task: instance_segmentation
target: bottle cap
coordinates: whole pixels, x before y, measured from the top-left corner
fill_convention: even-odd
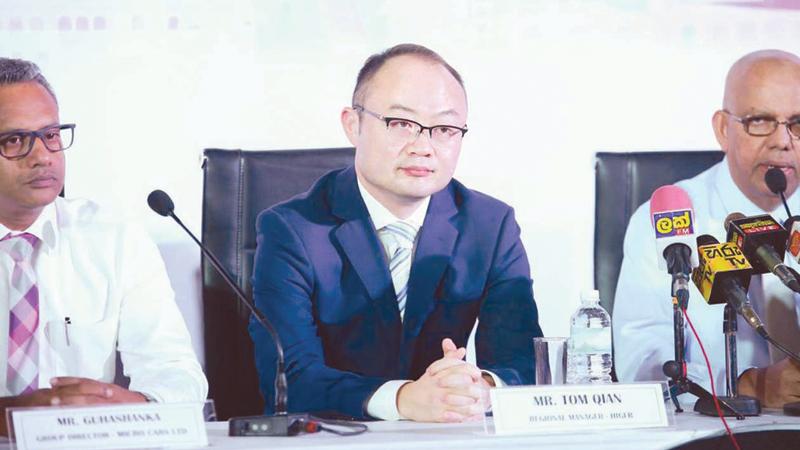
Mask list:
[[[600,300],[599,291],[595,289],[596,290],[585,290],[581,291],[581,297],[582,301],[599,301]]]

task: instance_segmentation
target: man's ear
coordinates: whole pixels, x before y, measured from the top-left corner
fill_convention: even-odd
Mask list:
[[[341,113],[340,118],[343,129],[348,139],[353,146],[357,147],[358,140],[360,132],[360,118],[358,112],[350,107],[345,107]]]
[[[719,145],[723,152],[727,153],[728,147],[729,132],[728,121],[726,116],[727,114],[721,110],[717,110],[712,117],[712,126]]]

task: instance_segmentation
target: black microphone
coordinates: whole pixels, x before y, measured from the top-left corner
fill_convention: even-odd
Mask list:
[[[785,175],[782,170],[776,167],[772,167],[766,171],[765,176],[765,182],[768,187],[773,193],[777,194],[781,193],[785,191],[787,186],[787,181]]]
[[[770,272],[777,276],[783,284],[795,292],[800,293],[800,283],[790,268],[783,263],[789,233],[769,215],[763,215],[747,217],[740,213],[735,212],[728,215],[724,222],[727,233],[727,241],[736,243],[753,266],[755,274]]]
[[[147,201],[150,208],[158,214],[166,217],[170,216],[182,224],[178,218],[174,214],[174,203],[167,193],[161,190],[153,190],[148,196]],[[187,231],[191,236],[191,232]]]
[[[765,174],[765,183],[773,194],[779,195],[788,217],[783,223],[784,228],[791,233],[795,222],[800,221],[800,216],[792,216],[785,197],[785,191],[787,187],[787,182],[786,177],[783,171],[776,167],[771,167]]]
[[[277,353],[278,362],[276,371],[275,388],[275,414],[271,416],[234,417],[229,420],[229,436],[288,436],[298,434],[301,430],[302,424],[310,420],[308,414],[287,414],[288,385],[285,371],[284,354],[283,347],[277,332],[269,321],[251,302],[222,266],[218,260],[195,236],[174,213],[174,204],[168,194],[160,190],[154,190],[148,196],[147,201],[152,210],[160,215],[174,219],[197,244],[216,270],[231,288],[238,298],[272,337]]]
[[[766,171],[764,179],[765,183],[772,193],[779,195],[787,214],[787,221],[793,220],[793,218],[786,201],[784,193],[787,187],[787,182],[786,177],[783,171],[775,166]],[[790,226],[785,226],[786,230],[790,228]]]

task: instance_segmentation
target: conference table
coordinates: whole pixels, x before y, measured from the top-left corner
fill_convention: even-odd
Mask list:
[[[671,427],[628,430],[609,430],[595,431],[577,430],[571,433],[511,435],[491,435],[485,431],[483,422],[456,424],[426,424],[403,421],[399,422],[368,422],[369,431],[358,436],[342,437],[325,432],[289,437],[228,437],[227,422],[208,422],[207,427],[210,447],[222,449],[343,449],[489,449],[556,448],[560,450],[575,449],[668,449],[701,439],[724,435],[725,431],[719,418],[704,416],[688,411],[675,415],[674,423]],[[796,444],[789,447],[780,446],[771,448],[800,448],[800,417],[785,416],[778,410],[766,410],[765,414],[740,421],[730,417],[727,421],[735,433],[762,432],[783,432],[784,439],[789,434]]]
[[[727,442],[717,440],[714,444],[704,439],[727,438],[721,422],[717,417],[707,417],[689,411],[675,415],[670,427],[621,430],[577,430],[567,433],[542,433],[518,435],[496,435],[488,433],[483,422],[456,424],[434,424],[405,421],[393,422],[368,422],[369,431],[359,435],[344,437],[325,432],[288,437],[229,437],[227,422],[206,422],[209,448],[218,449],[326,449],[330,450],[375,449],[383,450],[398,449],[517,449],[530,448],[545,449],[556,448],[560,450],[579,449],[601,450],[606,449],[670,449],[686,445],[680,448],[731,448]],[[766,410],[764,414],[739,421],[730,417],[727,422],[738,436],[743,448],[800,449],[800,417],[785,416],[778,410]],[[0,446],[2,450],[13,448],[6,439],[1,439]]]

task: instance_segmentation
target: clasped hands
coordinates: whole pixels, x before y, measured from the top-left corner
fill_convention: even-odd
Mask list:
[[[458,349],[451,339],[447,338],[442,341],[443,357],[432,363],[418,380],[403,385],[399,390],[397,396],[397,405],[400,415],[411,420],[425,422],[457,422],[481,420],[489,406],[489,389],[494,386],[490,376],[484,376],[476,366],[465,361],[466,349],[462,347]]]

